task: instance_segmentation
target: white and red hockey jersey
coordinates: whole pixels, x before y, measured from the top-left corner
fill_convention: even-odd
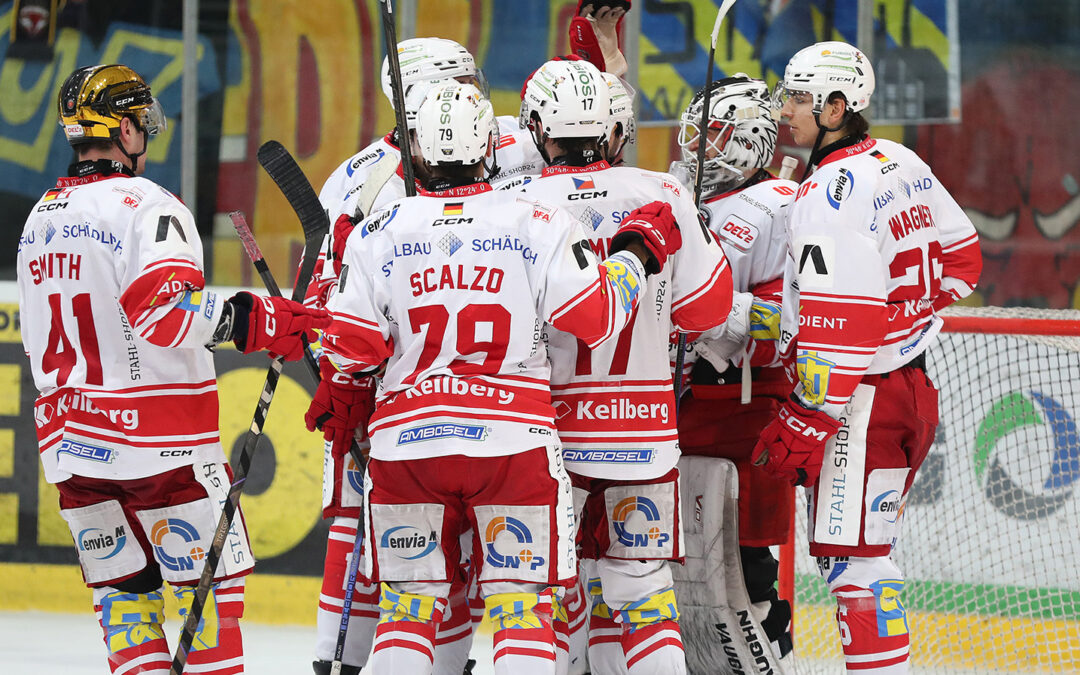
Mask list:
[[[972,293],[983,265],[975,227],[925,163],[910,149],[892,141],[867,139],[860,143],[836,150],[823,159],[816,170],[799,188],[789,221],[792,245],[785,289],[782,342],[796,335],[799,394],[810,404],[838,416],[863,375],[887,372],[902,366],[926,350],[943,322],[934,312]]]
[[[612,238],[629,211],[657,200],[669,202],[680,226],[683,244],[658,274],[650,276],[643,292],[641,305],[628,328],[616,339],[594,350],[557,325],[546,330],[552,361],[552,394],[558,416],[557,423],[567,468],[581,475],[606,478],[639,479],[661,476],[675,466],[679,456],[672,377],[668,359],[668,340],[673,328],[700,333],[724,322],[732,305],[731,271],[721,249],[701,222],[688,191],[671,175],[626,166],[612,167],[603,161],[584,167],[548,167],[520,192],[529,198],[551,203],[570,214],[585,230],[590,248],[599,256],[605,256]]]
[[[783,277],[788,258],[787,210],[794,198],[798,184],[792,181],[772,178],[714,196],[704,201],[700,210],[707,226],[715,234],[731,268],[734,293],[749,293],[758,298],[779,304],[782,299]],[[777,347],[762,341],[750,341],[748,353],[752,367],[777,365]],[[688,375],[698,356],[691,342],[684,357],[684,373]],[[703,340],[716,339],[729,326],[725,323],[701,336]],[[672,348],[672,366],[675,362],[675,350]]]
[[[343,214],[356,215],[362,190],[366,182],[387,162],[393,163],[397,169],[388,176],[377,177],[384,183],[378,189],[364,216],[370,215],[406,195],[400,150],[393,131],[372,143],[340,165],[325,182],[319,196],[320,202],[328,214],[331,225]],[[499,125],[500,139],[495,152],[499,172],[488,182],[501,182],[517,176],[539,173],[544,163],[527,129],[521,129],[515,116],[500,116],[496,118]],[[333,266],[326,263],[331,254],[332,229],[325,241],[305,300],[305,304],[323,304],[336,280]],[[422,189],[418,181],[417,191]]]
[[[403,460],[449,454],[494,457],[555,443],[554,411],[551,404],[548,351],[540,336],[545,322],[570,330],[594,347],[617,334],[632,317],[646,278],[639,260],[629,253],[619,253],[600,264],[588,245],[579,224],[567,212],[525,199],[519,193],[493,192],[487,183],[477,184],[395,202],[359,226],[348,241],[339,286],[327,303],[334,319],[323,335],[323,349],[344,371],[370,371],[389,359],[379,386],[377,408],[369,423],[372,456],[384,460]]]
[[[392,131],[366,147],[341,164],[325,182],[319,194],[320,202],[327,211],[332,224],[342,213],[355,214],[357,197],[364,183],[381,162],[389,161],[398,165],[398,171],[388,179],[366,216],[383,206],[406,195],[400,167],[401,155]],[[500,138],[495,151],[498,173],[490,178],[489,182],[494,183],[520,175],[540,173],[544,163],[527,129],[520,128],[517,118],[512,116],[497,116]]]
[[[136,479],[200,461],[225,461],[218,434],[218,402],[212,354],[205,347],[220,319],[225,299],[204,289],[201,242],[190,212],[179,200],[149,179],[94,174],[81,178],[63,178],[36,203],[20,238],[17,264],[22,335],[39,395],[34,412],[45,476],[52,483],[77,475],[110,479]]]

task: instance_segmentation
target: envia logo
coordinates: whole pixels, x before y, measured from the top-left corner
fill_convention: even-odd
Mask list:
[[[195,561],[202,560],[205,556],[205,552],[197,543],[200,539],[198,531],[189,522],[176,518],[167,518],[156,521],[151,529],[150,538],[156,557],[163,566],[172,571],[194,570]],[[175,551],[177,549],[188,549],[176,556],[169,553],[167,549]],[[188,544],[197,544],[192,547]]]
[[[89,556],[98,560],[105,560],[116,556],[125,546],[127,537],[125,526],[116,526],[112,534],[101,528],[86,528],[79,532],[76,538],[79,550]]]
[[[535,554],[529,546],[533,543],[533,537],[527,526],[519,520],[508,516],[501,516],[492,519],[487,526],[484,537],[486,553],[485,561],[494,567],[516,569],[523,565],[528,565],[530,570],[534,570],[545,562],[544,557]],[[498,550],[517,549],[516,553],[505,555]],[[498,542],[500,534],[504,534],[502,542]]]
[[[658,525],[648,525],[652,523],[660,523],[660,513],[652,500],[641,496],[631,496],[623,499],[617,503],[612,512],[612,521],[614,529],[620,544],[630,547],[661,547],[670,539],[670,535],[662,531]],[[635,512],[641,513],[644,517],[647,530],[643,533],[630,531],[631,519]],[[636,530],[645,529],[636,526]]]
[[[400,558],[407,560],[415,560],[424,557],[434,551],[438,544],[437,532],[433,531],[425,533],[413,526],[404,525],[390,528],[384,532],[380,540],[380,548],[389,549]]]
[[[1033,520],[1048,517],[1072,497],[1074,485],[1080,477],[1080,440],[1074,420],[1057,400],[1035,391],[1024,392],[1016,391],[995,401],[979,425],[975,442],[974,465],[975,475],[987,498],[994,507],[1007,516],[1022,520]],[[1032,447],[1031,438],[1045,440]]]
[[[880,513],[882,517],[886,522],[895,523],[901,512],[901,494],[896,490],[890,489],[876,496],[872,501],[871,508],[871,512]]]

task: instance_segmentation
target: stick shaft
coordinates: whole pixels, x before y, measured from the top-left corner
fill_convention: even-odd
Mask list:
[[[388,61],[399,140],[404,181],[407,196],[415,196],[416,192],[411,150],[411,140],[405,107],[405,100],[398,51],[392,4],[391,0],[380,0],[384,38]]]

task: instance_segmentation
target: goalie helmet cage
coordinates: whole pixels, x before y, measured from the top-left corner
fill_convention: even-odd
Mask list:
[[[940,392],[940,421],[936,439],[908,495],[902,531],[892,555],[907,578],[903,595],[911,638],[911,673],[969,675],[980,673],[1080,673],[1080,443],[1076,423],[1080,413],[1080,311],[985,307],[951,308],[943,313],[946,324],[927,357],[928,372]],[[800,675],[845,672],[835,617],[835,604],[807,551],[806,494],[800,489],[797,497],[794,541],[781,551],[781,594],[794,598],[795,671]]]

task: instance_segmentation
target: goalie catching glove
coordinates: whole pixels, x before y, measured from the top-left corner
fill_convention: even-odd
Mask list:
[[[840,428],[841,422],[820,411],[809,408],[793,393],[780,409],[778,416],[762,432],[752,454],[752,461],[774,475],[788,480],[794,485],[810,486],[817,482],[823,461],[826,443]]]
[[[646,272],[650,275],[660,273],[668,257],[678,251],[682,244],[681,233],[669,203],[654,201],[630,212],[623,220],[609,247],[609,253],[614,253],[625,249],[635,241],[641,241],[649,253],[649,260],[643,261]]]
[[[309,341],[316,339],[315,329],[322,329],[330,324],[330,314],[324,309],[315,309],[285,298],[257,296],[247,292],[239,292],[229,300],[213,340],[213,346],[229,339],[233,341],[239,351],[246,354],[265,349],[274,358],[280,356],[289,361],[299,360],[303,355],[304,345],[302,339],[306,337]]]
[[[305,416],[305,423],[308,430],[313,431],[317,428],[323,432],[324,439],[332,442],[332,453],[340,458],[346,454],[357,429],[361,431],[360,440],[367,438],[367,423],[375,407],[375,382],[373,377],[357,378],[338,370],[325,356],[320,362],[321,379],[313,400]]]

